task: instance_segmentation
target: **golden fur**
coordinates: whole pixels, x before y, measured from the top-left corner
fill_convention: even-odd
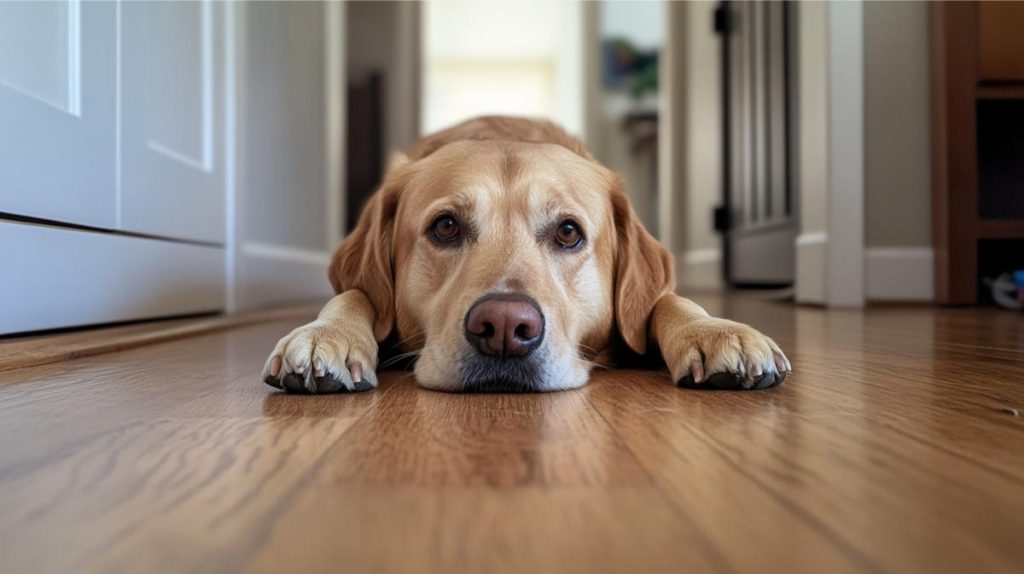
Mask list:
[[[672,256],[639,224],[619,177],[597,162],[579,141],[550,122],[498,117],[474,119],[421,139],[406,155],[397,156],[353,231],[335,253],[328,275],[338,296],[327,305],[317,320],[282,339],[268,359],[264,374],[270,384],[314,392],[376,386],[377,344],[395,335],[404,351],[418,355],[414,370],[419,384],[442,391],[466,388],[466,361],[473,360],[463,337],[463,318],[475,301],[489,293],[520,292],[535,299],[546,317],[547,330],[533,391],[572,388],[585,384],[594,361],[619,341],[639,355],[659,350],[676,380],[688,375],[698,383],[714,373],[731,373],[746,387],[768,372],[784,375],[790,365],[774,342],[749,327],[710,317],[697,305],[676,295]],[[426,234],[439,214],[453,214],[468,240],[457,248],[437,246]],[[568,218],[580,223],[586,241],[574,252],[553,248],[544,231]]]

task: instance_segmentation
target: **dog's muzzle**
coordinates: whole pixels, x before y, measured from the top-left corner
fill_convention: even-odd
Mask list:
[[[471,306],[465,317],[464,326],[464,336],[475,352],[464,358],[461,370],[464,390],[472,392],[528,392],[536,389],[541,375],[540,363],[544,360],[535,351],[541,346],[545,333],[545,319],[539,305],[530,296],[514,293],[496,293],[483,296]]]

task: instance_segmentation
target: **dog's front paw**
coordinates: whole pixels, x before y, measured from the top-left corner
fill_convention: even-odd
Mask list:
[[[271,386],[291,392],[308,393],[356,392],[376,388],[378,383],[375,371],[377,363],[377,344],[369,330],[354,326],[338,325],[318,320],[296,329],[280,340],[266,362],[263,372],[263,380]]]
[[[671,330],[659,342],[663,356],[674,380],[680,387],[693,388],[762,389],[781,384],[792,368],[784,353],[773,340],[749,326],[731,321],[708,317],[684,323]]]

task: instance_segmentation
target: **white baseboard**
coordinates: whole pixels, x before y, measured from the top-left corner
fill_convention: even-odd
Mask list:
[[[0,268],[6,272],[0,291],[0,334],[6,334],[224,310],[225,292],[223,266],[224,252],[222,248],[0,220]]]
[[[796,281],[795,298],[798,303],[825,304],[827,292],[826,286],[828,246],[828,235],[824,231],[799,234],[796,240]]]
[[[239,277],[235,284],[236,311],[301,300],[327,299],[334,294],[328,278],[328,268],[331,257],[331,252],[300,249],[248,242],[242,245],[237,270]]]
[[[684,289],[719,289],[723,287],[721,267],[722,254],[720,248],[707,248],[687,251],[677,258],[677,284]]]
[[[866,298],[870,301],[891,301],[924,302],[934,301],[934,257],[932,247],[910,248],[885,248],[877,247],[865,249],[865,278]]]

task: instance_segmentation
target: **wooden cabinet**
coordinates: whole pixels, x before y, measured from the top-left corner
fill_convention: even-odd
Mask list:
[[[1024,267],[1024,145],[1024,26],[1024,6],[1017,3],[936,2],[930,4],[933,224],[937,301],[947,304],[975,304],[986,299],[981,288],[981,278]]]
[[[1012,1],[987,1],[978,3],[976,7],[978,14],[978,43],[979,69],[978,76],[980,81],[1009,81],[1024,82],[1024,2]]]

